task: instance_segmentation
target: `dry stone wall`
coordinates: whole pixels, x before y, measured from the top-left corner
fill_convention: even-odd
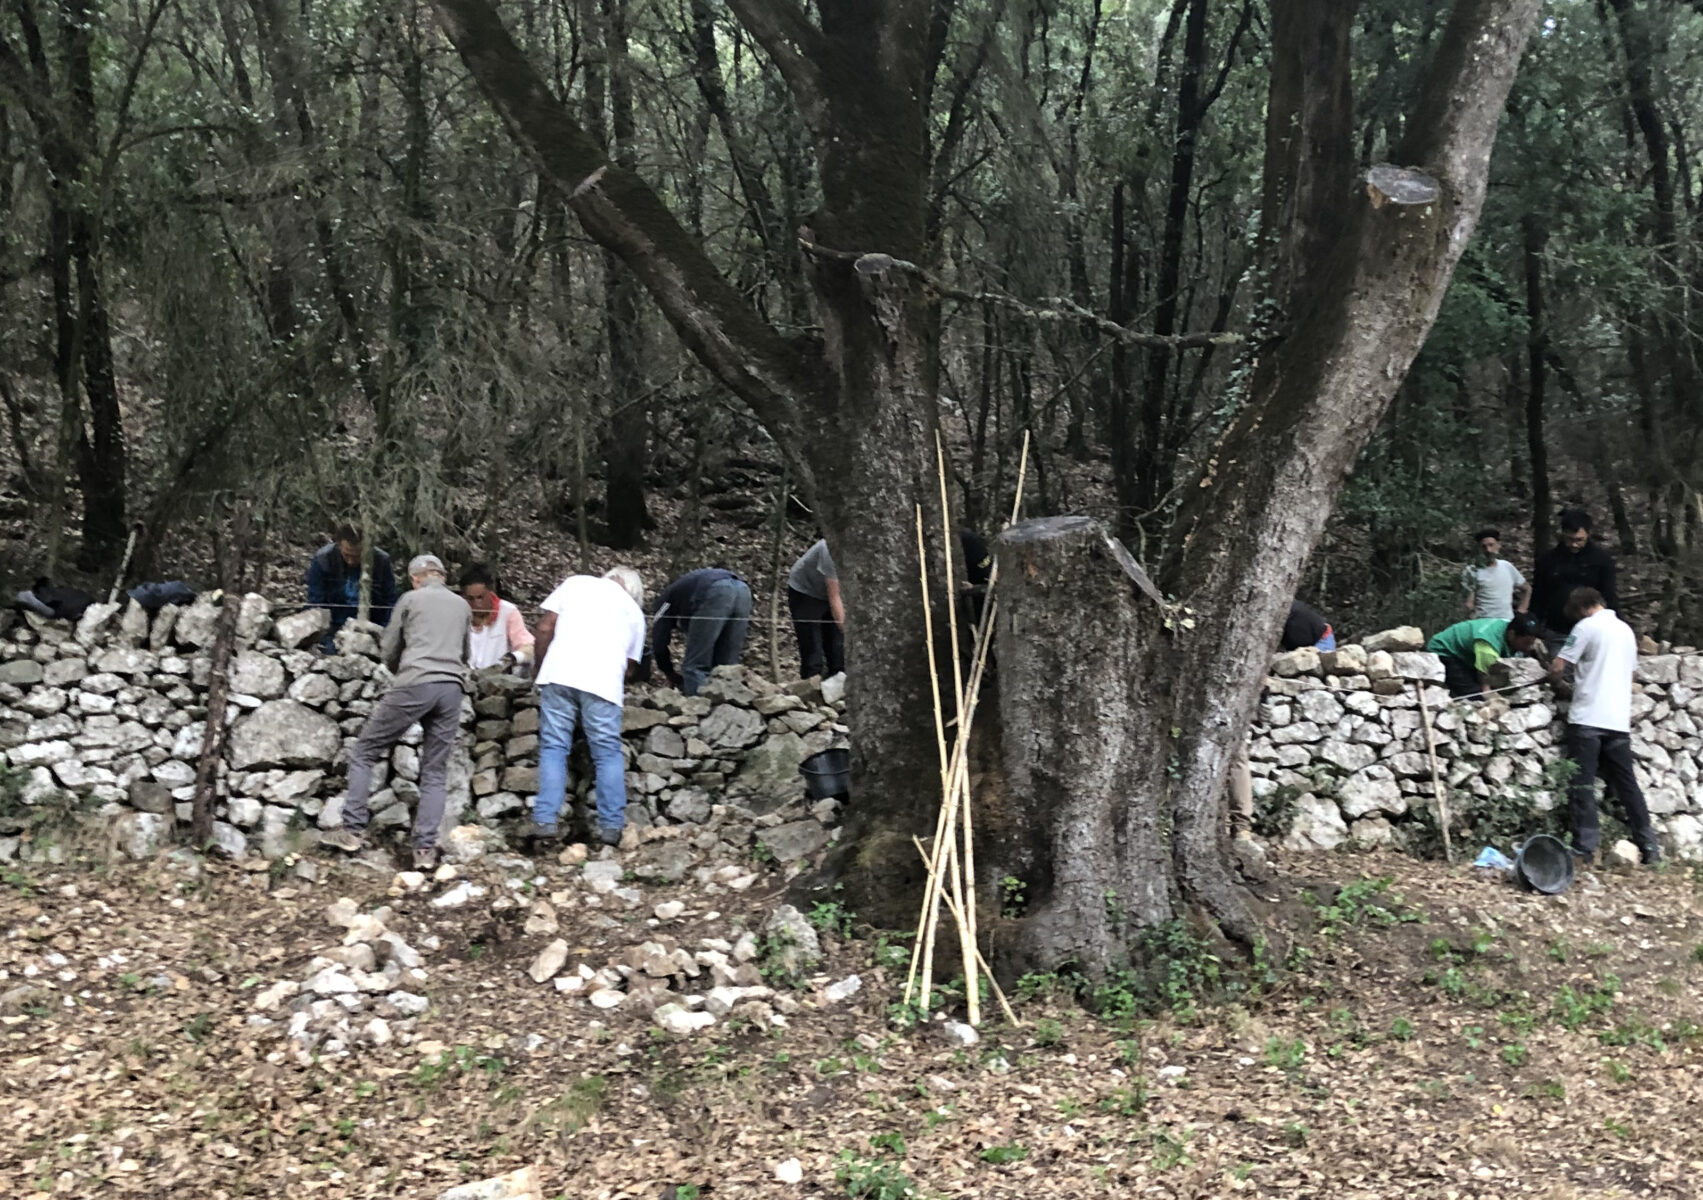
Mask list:
[[[1278,836],[1287,850],[1330,850],[1342,845],[1412,845],[1431,835],[1432,779],[1419,698],[1422,687],[1433,721],[1440,776],[1452,800],[1458,829],[1477,811],[1499,801],[1514,812],[1523,804],[1539,816],[1565,804],[1553,764],[1563,757],[1568,701],[1549,688],[1542,665],[1531,658],[1504,659],[1491,675],[1499,697],[1489,702],[1452,702],[1443,686],[1443,663],[1422,650],[1423,634],[1408,626],[1324,654],[1309,647],[1275,657],[1248,744],[1257,805],[1284,814]],[[1703,788],[1703,747],[1696,736],[1703,713],[1703,654],[1687,651],[1642,655],[1635,679],[1632,746],[1649,807],[1668,850],[1684,860],[1703,860]]]
[[[73,815],[103,831],[114,851],[139,859],[186,835],[206,730],[208,689],[219,606],[203,601],[150,617],[137,606],[97,605],[76,626],[26,617],[0,637],[0,747],[7,770],[0,786],[0,859],[58,860],[67,853],[58,818]],[[379,628],[353,621],[338,633],[341,654],[327,656],[310,649],[327,628],[325,612],[311,609],[274,618],[266,598],[250,594],[242,602],[229,678],[225,753],[216,767],[216,843],[232,857],[278,858],[305,850],[340,822],[348,752],[390,675],[377,660]],[[728,812],[757,824],[756,835],[778,860],[791,861],[825,846],[836,818],[834,801],[806,807],[798,763],[816,751],[844,743],[842,680],[796,682],[782,687],[737,667],[719,669],[697,697],[668,689],[630,688],[625,718],[630,824],[719,826]],[[480,677],[464,706],[462,735],[451,761],[444,831],[469,821],[491,824],[523,815],[537,781],[539,711],[536,693],[526,681],[501,675]],[[373,827],[407,826],[418,785],[417,727],[374,777]],[[576,811],[588,814],[589,762],[573,772]]]

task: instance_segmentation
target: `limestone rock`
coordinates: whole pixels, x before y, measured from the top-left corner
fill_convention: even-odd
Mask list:
[[[287,649],[298,649],[318,641],[330,627],[330,611],[323,608],[309,608],[278,618],[274,624],[274,635],[277,641]]]
[[[1368,660],[1368,652],[1359,645],[1351,644],[1340,646],[1337,650],[1321,653],[1321,667],[1327,675],[1341,676],[1365,674]]]
[[[1380,632],[1363,639],[1362,644],[1368,654],[1379,651],[1385,651],[1393,654],[1423,650],[1425,636],[1419,628],[1412,626],[1402,626]]]
[[[1336,802],[1308,793],[1298,797],[1295,803],[1295,816],[1289,833],[1281,843],[1285,849],[1297,851],[1336,849],[1347,838],[1347,828]]]
[[[339,694],[339,686],[325,674],[315,672],[300,676],[289,686],[287,694],[290,699],[317,708],[337,699]]]
[[[1441,682],[1446,678],[1442,661],[1437,655],[1420,651],[1404,652],[1392,653],[1393,666],[1396,674],[1402,679]]]
[[[232,659],[229,676],[229,686],[232,694],[253,696],[265,700],[275,699],[285,695],[286,673],[282,662],[275,658],[253,651],[241,651]]]
[[[45,675],[43,665],[31,659],[20,659],[0,665],[0,684],[28,687],[43,682]],[[57,679],[51,682],[58,684],[73,682],[73,679]]]
[[[822,825],[813,819],[808,818],[761,831],[760,841],[774,855],[776,862],[787,863],[801,859],[823,848],[828,842],[827,832]]]
[[[1342,814],[1352,820],[1376,813],[1400,815],[1407,811],[1409,805],[1399,786],[1394,780],[1372,779],[1357,775],[1346,780],[1339,786],[1337,798]]]
[[[727,704],[718,705],[699,725],[699,735],[713,747],[724,749],[740,749],[756,743],[764,734],[765,724],[762,718],[749,709]]]
[[[77,622],[75,632],[76,641],[85,646],[90,646],[103,639],[108,628],[120,611],[120,604],[103,602],[89,605]]]
[[[336,723],[325,715],[294,700],[277,699],[268,701],[236,722],[229,735],[229,761],[233,770],[249,770],[260,767],[314,767],[327,765],[342,748],[342,734]]]
[[[799,765],[807,755],[804,739],[794,732],[768,736],[747,752],[745,759],[732,781],[735,786],[773,803],[754,807],[761,812],[802,797],[804,793],[803,780],[799,773]]]
[[[839,705],[844,699],[847,684],[846,675],[843,671],[823,679],[820,686],[820,691],[823,703],[830,705]]]
[[[220,609],[220,605],[207,596],[201,596],[191,605],[178,609],[176,618],[172,628],[173,638],[178,646],[190,649],[210,648],[214,640]]]
[[[771,953],[772,962],[782,970],[794,974],[803,972],[816,964],[821,958],[820,941],[816,930],[793,905],[782,904],[773,911],[764,923],[763,932],[774,947]]]
[[[151,812],[125,812],[115,819],[112,829],[113,844],[127,857],[136,861],[150,859],[163,847],[170,832],[171,824],[167,817]]]
[[[1271,673],[1280,678],[1292,678],[1304,675],[1316,675],[1320,669],[1320,653],[1315,647],[1302,647],[1295,650],[1279,654],[1272,660]]]
[[[247,642],[252,642],[264,637],[272,630],[271,603],[266,597],[256,593],[248,593],[242,597],[238,613],[235,632],[238,639]]]
[[[530,965],[528,973],[535,983],[543,984],[553,978],[565,964],[569,951],[568,943],[559,937],[542,949]]]
[[[463,864],[475,861],[485,856],[490,848],[491,831],[477,825],[461,825],[452,829],[440,839],[439,848],[441,857],[445,862]]]

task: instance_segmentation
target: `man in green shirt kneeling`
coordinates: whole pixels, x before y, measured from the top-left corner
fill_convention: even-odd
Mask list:
[[[1480,695],[1489,691],[1488,671],[1501,658],[1531,651],[1538,639],[1539,625],[1537,618],[1528,613],[1517,613],[1513,619],[1484,619],[1459,622],[1438,632],[1426,644],[1426,650],[1439,656],[1445,668],[1445,684],[1452,697],[1460,698]]]

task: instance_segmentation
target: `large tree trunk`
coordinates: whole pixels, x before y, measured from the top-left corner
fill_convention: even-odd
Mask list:
[[[1172,874],[1163,832],[1165,817],[1161,786],[1169,756],[1168,739],[1152,725],[1155,709],[1132,682],[1146,677],[1160,626],[1158,607],[1135,589],[1117,561],[1107,530],[1086,517],[1033,519],[1008,528],[996,541],[1002,590],[997,620],[998,698],[1008,804],[979,817],[977,859],[991,879],[1020,879],[1027,910],[997,934],[1000,969],[1013,974],[1075,962],[1092,971],[1127,957],[1139,932],[1174,916]]]

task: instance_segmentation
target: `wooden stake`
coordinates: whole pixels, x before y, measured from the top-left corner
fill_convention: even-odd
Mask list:
[[[1432,723],[1425,695],[1425,680],[1415,680],[1424,729],[1435,803],[1441,830],[1446,862],[1453,863],[1451,836],[1449,828],[1450,818],[1446,794],[1440,778],[1439,765]]]

